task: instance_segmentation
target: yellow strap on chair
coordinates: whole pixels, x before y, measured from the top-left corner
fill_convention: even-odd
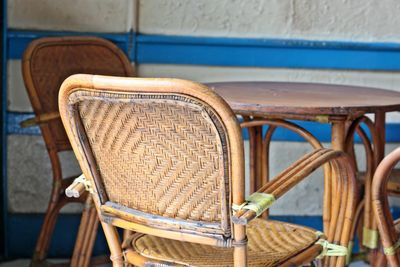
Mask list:
[[[323,249],[321,253],[317,258],[318,259],[320,259],[324,257],[335,256],[347,256],[348,252],[348,248],[343,246],[330,243],[326,240],[322,239],[320,239],[315,243],[320,245],[324,248]]]
[[[251,210],[255,212],[257,216],[261,215],[264,211],[268,209],[275,201],[275,197],[271,194],[261,193],[256,192],[251,195],[247,198],[245,202],[240,205],[237,205],[233,204],[231,208],[235,211],[242,210],[242,209]]]
[[[349,241],[348,248],[348,253],[346,259],[346,265],[349,265],[351,261],[351,258],[354,244],[353,241]]]
[[[370,228],[363,227],[363,242],[362,242],[365,247],[372,249],[376,249],[378,246],[378,231],[373,229],[368,229]]]
[[[386,248],[384,248],[384,254],[390,256],[395,255],[397,250],[399,249],[400,245],[400,238],[393,246]]]

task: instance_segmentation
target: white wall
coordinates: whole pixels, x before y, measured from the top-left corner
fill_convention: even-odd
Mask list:
[[[141,32],[178,35],[215,36],[246,37],[291,38],[333,40],[372,41],[400,41],[399,22],[400,2],[396,0],[259,0],[176,0],[172,1],[164,0],[141,0],[140,5],[139,25]]]

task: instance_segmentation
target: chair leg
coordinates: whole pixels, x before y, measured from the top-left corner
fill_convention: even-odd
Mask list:
[[[243,267],[247,266],[247,245],[246,234],[246,230],[245,226],[235,224],[234,227],[235,242],[239,244],[234,247],[233,259],[234,263],[234,267]]]
[[[59,211],[61,207],[56,201],[51,200],[49,204],[39,236],[36,245],[34,254],[32,258],[30,266],[33,267],[38,266],[42,266],[44,261],[46,260],[49,247],[52,235],[57,219]]]
[[[94,245],[96,238],[99,222],[96,209],[94,205],[92,197],[89,195],[85,203],[85,204],[77,237],[71,262],[71,267],[88,267],[90,263],[91,258]]]
[[[121,244],[118,233],[115,227],[109,224],[102,222],[101,223],[102,227],[107,240],[108,245],[111,253],[110,260],[111,258],[112,266],[115,267],[124,267],[124,258],[122,250]]]
[[[385,253],[384,255],[383,251],[380,250],[375,254],[374,261],[370,263],[370,265],[376,267],[387,266],[387,263]]]
[[[247,266],[247,246],[245,245],[237,247],[234,248],[234,267],[242,267]]]

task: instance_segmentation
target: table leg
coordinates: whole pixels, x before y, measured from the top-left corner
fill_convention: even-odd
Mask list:
[[[325,179],[324,192],[324,207],[323,209],[324,231],[329,234],[331,222],[331,213],[333,208],[334,202],[332,201],[337,192],[337,186],[336,182],[337,180],[333,172],[331,179]],[[332,149],[344,151],[345,150],[346,128],[346,123],[345,119],[339,119],[335,120],[332,120],[331,133],[331,141]]]
[[[254,192],[264,184],[264,180],[262,176],[262,166],[261,162],[262,158],[262,145],[263,141],[262,134],[262,126],[256,126],[248,128],[249,134],[250,152],[249,150],[250,156],[250,194]]]
[[[378,144],[376,148],[376,151],[379,163],[384,157],[385,155],[385,145],[386,141],[385,134],[386,113],[382,112],[376,112],[375,115],[375,125],[376,131],[378,134]]]
[[[377,161],[376,164],[378,165],[384,157],[385,155],[385,146],[386,140],[385,133],[386,113],[381,111],[375,113],[375,129],[376,127],[377,137],[378,141],[375,148],[376,157]],[[382,259],[382,255],[379,255],[380,251],[376,248],[370,250],[369,257],[371,265],[372,266],[381,266],[380,263],[381,263],[380,259]],[[374,219],[374,215],[371,210],[370,218],[373,220],[370,223],[372,229],[376,231],[377,231],[377,225],[375,220]],[[374,166],[375,169],[378,166]]]

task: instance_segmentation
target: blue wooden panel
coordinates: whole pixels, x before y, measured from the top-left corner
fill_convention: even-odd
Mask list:
[[[103,37],[116,43],[129,57],[133,61],[140,63],[173,64],[214,65],[223,66],[266,67],[334,69],[385,70],[391,71],[400,69],[400,44],[394,43],[371,43],[296,40],[262,39],[253,38],[246,39],[238,38],[204,37],[154,35],[137,34],[132,32],[119,34],[99,33],[64,32],[40,31],[8,31],[8,44],[9,48],[8,58],[15,59],[20,59],[25,49],[30,42],[37,38],[48,36],[86,35]]]
[[[7,50],[7,0],[3,0],[1,8],[2,14],[2,30],[1,28],[2,34],[2,47],[1,56],[2,60],[1,65],[2,88],[1,97],[2,97],[1,104],[1,164],[0,193],[1,197],[0,202],[0,258],[4,256],[6,257],[8,253],[8,249],[7,242],[9,235],[6,227],[8,218],[7,217],[8,201],[7,197],[8,193],[7,186],[7,144],[6,127],[7,99],[7,59],[6,61]]]
[[[400,44],[392,43],[369,43],[293,40],[255,39],[229,38],[172,36],[154,35],[137,35],[137,63],[174,64],[213,65],[222,66],[302,68],[329,69],[386,70],[400,70]]]
[[[25,113],[9,112],[7,115],[7,134],[10,135],[14,134],[29,135],[40,135],[40,131],[39,127],[21,128],[19,124],[24,120],[32,117],[35,115],[32,113]],[[303,121],[293,121],[293,122],[306,129],[318,139],[322,142],[330,142],[331,138],[331,129],[329,124],[323,124],[315,122]],[[302,142],[305,140],[303,138],[295,133],[284,128],[277,128],[273,136],[272,140],[277,141],[293,141]],[[386,126],[386,138],[387,142],[400,142],[400,123],[387,123]],[[243,135],[245,139],[248,139],[248,132],[245,128],[243,131]],[[357,135],[355,139],[357,143],[361,142]],[[266,131],[268,127],[264,127],[264,134]],[[367,133],[368,135],[368,131],[366,128]]]
[[[9,223],[9,236],[13,237],[9,242],[9,258],[31,258],[43,219],[43,214],[10,214]],[[80,218],[79,214],[61,214],[58,219],[53,238],[53,240],[60,242],[52,242],[49,252],[49,258],[68,258],[72,253],[76,235],[79,224]],[[305,225],[322,231],[322,216],[271,216],[272,219]],[[104,235],[100,226],[99,228],[99,232],[94,249],[94,255],[100,255],[109,254],[109,252]]]
[[[124,52],[129,55],[131,54],[130,48],[131,48],[132,37],[130,32],[126,33],[115,34],[109,33],[98,33],[76,32],[70,32],[48,31],[9,31],[7,35],[7,41],[9,49],[8,54],[8,59],[21,59],[23,54],[29,43],[36,39],[44,37],[69,36],[94,36],[103,38],[111,41],[117,45]]]
[[[43,219],[43,214],[9,214],[9,236],[14,237],[9,242],[9,256],[13,258],[31,258]],[[68,258],[72,253],[76,235],[80,220],[80,214],[61,214],[58,219],[53,238],[53,240],[62,240],[62,242],[53,242],[48,255],[53,258]],[[307,226],[317,230],[322,231],[322,216],[304,216],[281,215],[277,216],[271,216],[271,219]],[[101,255],[109,253],[104,235],[99,226],[99,234],[96,241],[94,249],[94,255]],[[400,218],[400,207],[393,207],[391,210],[394,218]],[[356,246],[353,251],[359,251]]]

